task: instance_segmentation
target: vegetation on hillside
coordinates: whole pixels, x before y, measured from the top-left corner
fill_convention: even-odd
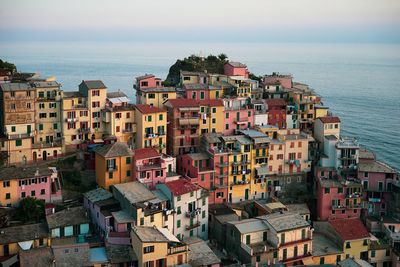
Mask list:
[[[175,64],[170,67],[168,75],[166,81],[164,82],[164,86],[174,86],[178,85],[180,78],[180,71],[195,71],[202,72],[206,69],[208,73],[224,74],[224,70],[223,66],[228,60],[228,56],[222,53],[217,56],[214,55],[210,55],[207,57],[202,58],[196,55],[192,55],[182,60],[178,59]]]
[[[42,199],[38,199],[30,197],[26,197],[19,202],[19,205],[17,211],[17,218],[22,221],[24,222],[33,221],[37,222],[44,218],[45,213],[44,211],[45,201]]]
[[[8,70],[12,72],[13,73],[17,72],[17,69],[15,65],[6,61],[4,61],[0,59],[0,70]]]

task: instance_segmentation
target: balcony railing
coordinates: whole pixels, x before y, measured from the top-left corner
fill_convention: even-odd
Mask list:
[[[107,166],[107,170],[108,172],[117,171],[118,170],[117,166]]]
[[[186,226],[186,230],[191,230],[196,228],[200,226],[200,222],[198,222],[192,225],[188,225]]]
[[[218,168],[219,167],[225,167],[229,166],[229,162],[227,161],[225,162],[220,163],[222,162],[220,162],[216,164]]]
[[[78,128],[78,133],[89,133],[90,132],[90,128],[80,128],[79,130]]]
[[[182,117],[184,118],[179,118],[179,124],[182,125],[199,125],[200,121],[199,122],[200,117]]]
[[[162,168],[161,164],[145,164],[143,165],[137,165],[136,167],[138,171],[150,170],[155,169],[160,169]]]
[[[198,215],[201,213],[201,209],[199,208],[196,209],[192,211],[188,211],[185,213],[186,217],[191,218],[197,217],[195,216]]]
[[[233,165],[245,165],[250,164],[250,161],[246,160],[242,161],[240,161],[232,162]]]
[[[124,132],[122,133],[128,133],[133,132],[133,129],[132,128],[129,128],[121,130]]]
[[[184,252],[188,251],[188,247],[187,245],[183,245],[181,246],[180,246],[168,248],[168,255],[170,255]]]
[[[66,117],[65,122],[76,122],[80,120],[77,118],[67,118]]]

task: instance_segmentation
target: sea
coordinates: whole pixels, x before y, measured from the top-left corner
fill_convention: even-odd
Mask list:
[[[400,44],[390,44],[308,43],[245,43],[182,42],[178,43],[170,42],[108,42],[0,42],[0,58],[15,64],[19,70],[26,72],[39,72],[43,78],[55,76],[65,91],[77,90],[79,83],[83,80],[101,79],[110,91],[123,90],[134,104],[135,94],[133,87],[135,77],[148,73],[154,74],[165,80],[171,65],[176,61],[192,54],[215,55],[222,53],[226,54],[230,60],[245,63],[248,67],[249,71],[257,75],[269,74],[273,72],[291,73],[295,81],[306,83],[320,95],[324,104],[335,115],[340,117],[342,124],[342,136],[356,137],[361,144],[376,154],[377,159],[400,171]]]

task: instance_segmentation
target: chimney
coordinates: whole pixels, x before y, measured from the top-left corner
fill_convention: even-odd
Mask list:
[[[37,168],[35,172],[35,176],[39,176],[39,169]]]
[[[328,252],[328,247],[325,247],[324,250],[326,252]]]

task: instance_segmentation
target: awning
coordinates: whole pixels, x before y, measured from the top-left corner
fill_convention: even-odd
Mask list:
[[[24,250],[29,250],[31,247],[33,243],[33,240],[29,241],[18,242],[18,245]]]
[[[257,175],[264,175],[268,174],[269,170],[269,168],[267,167],[256,167]]]

